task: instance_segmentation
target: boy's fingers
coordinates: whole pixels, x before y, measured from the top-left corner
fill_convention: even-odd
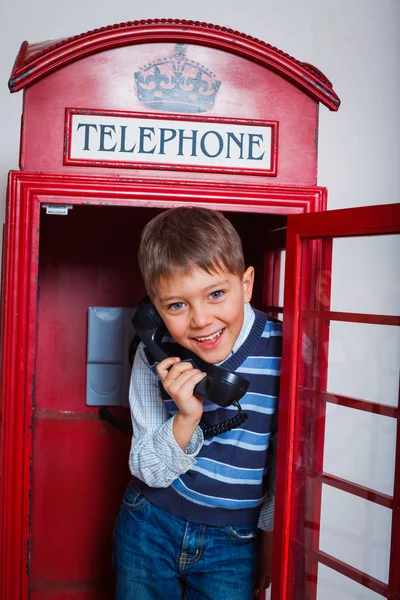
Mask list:
[[[173,381],[179,377],[182,373],[194,370],[193,369],[193,365],[188,362],[178,362],[168,369],[163,382],[165,381],[169,382]]]
[[[203,374],[201,371],[192,368],[181,372],[177,376],[170,379],[170,376],[168,374],[168,381],[166,377],[163,383],[169,385],[169,390],[177,392],[178,390],[181,391],[186,392],[188,388],[182,389],[188,381],[190,386],[194,387],[195,384],[203,378]],[[194,384],[192,380],[196,382]]]
[[[188,396],[186,397],[192,396],[194,391],[194,387],[207,375],[202,372],[196,370],[194,373],[190,373],[186,379],[182,381],[182,385],[179,386],[179,391],[182,396]],[[180,379],[184,377],[182,375]],[[179,384],[179,379],[178,382]]]
[[[178,357],[168,357],[162,361],[156,366],[156,370],[159,376],[163,379],[169,371],[170,368],[174,365],[180,362],[180,358]]]

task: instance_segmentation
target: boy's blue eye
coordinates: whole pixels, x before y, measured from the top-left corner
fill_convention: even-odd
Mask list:
[[[218,290],[211,293],[210,296],[213,299],[218,299],[225,293],[222,290]]]
[[[176,310],[180,310],[184,305],[184,303],[182,302],[177,302],[168,306],[168,309]]]

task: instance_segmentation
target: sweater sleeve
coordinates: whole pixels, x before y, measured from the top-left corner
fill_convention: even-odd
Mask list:
[[[258,526],[261,530],[269,531],[273,530],[274,526],[275,494],[276,465],[277,443],[277,430],[278,412],[276,409],[274,416],[273,429],[269,446],[267,460],[267,495],[266,500],[262,506],[259,517]]]
[[[271,437],[267,453],[266,500],[262,506],[259,517],[258,527],[265,531],[272,531],[274,527],[275,493],[276,485],[276,468],[277,454],[278,432],[278,424],[279,406],[277,401],[271,428]],[[274,334],[270,338],[270,344],[274,349],[274,356],[281,356],[282,350],[282,324],[278,321],[273,328]],[[279,398],[279,378],[277,379],[275,395]]]

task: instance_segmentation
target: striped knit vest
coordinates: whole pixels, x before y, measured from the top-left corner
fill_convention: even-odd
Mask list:
[[[266,494],[266,461],[273,417],[278,401],[282,337],[282,324],[255,309],[255,320],[249,335],[237,351],[220,365],[225,368],[243,375],[251,382],[247,392],[239,403],[248,415],[248,419],[238,428],[206,440],[196,458],[196,464],[187,472],[179,477],[167,488],[152,488],[134,477],[134,485],[147,496],[152,503],[186,520],[215,526],[238,525],[256,525],[261,505]],[[205,399],[201,425],[207,427],[229,419],[237,413],[236,407],[223,408]],[[206,370],[207,364],[175,343],[169,336],[164,346],[168,353],[183,359],[192,358],[200,369]],[[174,401],[164,393],[163,397],[169,414],[173,416],[178,410]],[[150,367],[154,361],[149,357]]]

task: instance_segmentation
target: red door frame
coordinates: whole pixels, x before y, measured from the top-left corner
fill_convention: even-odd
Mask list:
[[[27,600],[29,585],[30,534],[30,503],[32,448],[33,441],[32,428],[34,392],[38,264],[39,260],[40,212],[44,204],[67,205],[166,207],[191,204],[207,206],[222,210],[289,215],[326,210],[326,189],[321,187],[303,188],[277,187],[249,184],[223,184],[209,181],[193,182],[163,180],[154,178],[117,181],[112,177],[71,176],[50,175],[15,171],[10,173],[8,193],[3,269],[4,283],[2,295],[2,393],[3,405],[1,439],[2,462],[0,508],[0,552],[2,559],[0,582],[0,597]]]
[[[301,418],[296,402],[299,375],[298,370],[301,341],[299,337],[300,323],[306,312],[316,315],[317,311],[303,311],[301,281],[310,277],[307,265],[302,269],[301,258],[302,243],[306,240],[327,239],[338,237],[377,235],[400,233],[400,203],[329,211],[325,213],[289,216],[288,220],[285,289],[284,328],[280,405],[277,483],[277,497],[283,504],[276,513],[275,521],[274,562],[272,585],[273,598],[277,600],[298,600],[292,596],[291,587],[293,576],[291,553],[294,543],[292,539],[295,523],[296,490],[295,485],[296,429],[297,421]],[[392,529],[389,583],[386,585],[330,557],[322,555],[317,546],[304,549],[315,563],[319,560],[388,598],[395,600],[400,599],[400,575],[397,568],[400,557],[400,409],[351,399],[352,403],[358,402],[357,408],[398,418],[394,494],[390,497],[323,474],[321,461],[323,446],[323,434],[320,430],[321,424],[316,425],[314,429],[318,444],[315,468],[319,470],[319,479],[367,499],[378,502],[392,509]],[[322,313],[327,320],[342,320],[393,325],[400,325],[400,317],[331,312],[329,305]],[[347,404],[350,399],[338,396],[329,400]],[[321,381],[325,381],[327,365],[324,364]],[[314,502],[318,505],[310,508],[315,512],[320,507],[318,498]],[[310,569],[311,577],[316,576],[316,570]],[[319,344],[324,334],[323,329]]]

